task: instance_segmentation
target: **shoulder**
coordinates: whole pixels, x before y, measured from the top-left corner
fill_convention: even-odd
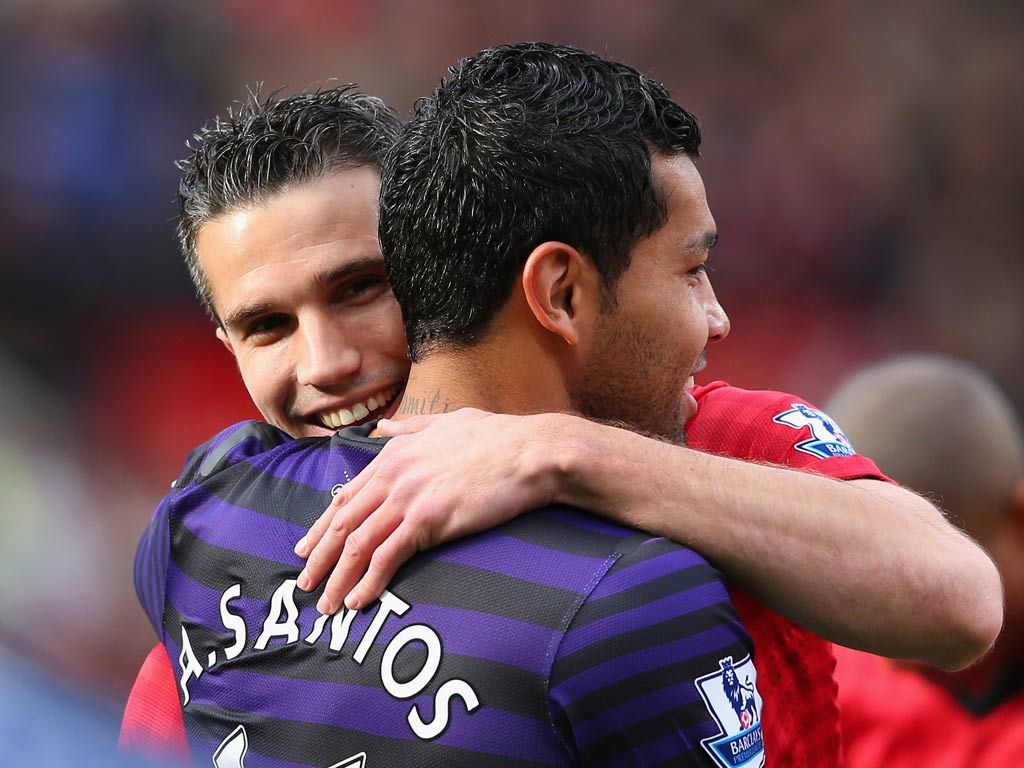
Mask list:
[[[731,602],[722,574],[698,552],[665,538],[638,534],[622,542],[613,562],[586,597],[572,626],[579,627],[592,621],[608,619],[609,637],[618,635],[627,646],[640,640],[631,633],[649,626],[658,626],[675,640],[689,637],[718,624],[735,622],[737,637],[745,635]]]
[[[619,759],[642,764],[653,762],[659,748],[641,736],[654,730],[673,733],[671,758],[697,765],[714,765],[713,744],[746,737],[752,759],[760,750],[760,694],[757,690],[752,641],[733,608],[721,574],[698,553],[665,539],[643,536],[630,541],[582,602],[560,645],[552,671],[550,690],[555,722],[563,729],[563,742],[573,745],[584,765],[614,753]],[[741,681],[746,698],[733,707],[723,689],[726,673]]]
[[[774,417],[775,411],[792,409],[797,404],[811,408],[815,407],[806,400],[796,395],[776,390],[752,390],[734,386],[719,380],[708,384],[694,387],[691,391],[698,404],[698,410],[687,426],[688,427],[712,420],[724,419],[749,421],[753,418],[771,412]]]
[[[859,454],[836,422],[826,413],[805,399],[789,393],[769,390],[747,390],[719,381],[692,390],[699,409],[685,428],[690,447],[745,460],[769,462],[793,468],[809,469],[840,479],[874,478],[884,480],[888,479],[871,460]]]
[[[171,527],[178,505],[205,481],[220,472],[245,460],[264,453],[291,440],[286,434],[265,423],[253,420],[235,424],[223,430],[190,452],[180,473],[158,505],[140,538],[134,558],[134,578],[137,595],[158,634],[161,632],[161,618],[166,592],[166,579],[171,547]]]
[[[510,546],[516,554],[532,553],[537,567],[547,567],[544,557],[547,552],[564,577],[571,577],[577,582],[574,589],[585,603],[592,603],[607,597],[621,598],[624,605],[630,601],[626,593],[638,594],[660,589],[666,594],[682,592],[692,587],[710,586],[706,596],[716,601],[729,601],[722,574],[696,551],[663,537],[626,527],[570,506],[552,505],[514,519],[494,530],[494,541],[486,534],[478,538],[481,545],[498,549]]]
[[[190,452],[181,473],[171,486],[175,489],[180,489],[197,479],[211,476],[219,470],[266,452],[294,440],[282,431],[262,421],[249,420],[237,423],[223,430]]]

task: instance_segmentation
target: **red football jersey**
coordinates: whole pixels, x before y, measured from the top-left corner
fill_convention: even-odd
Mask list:
[[[1024,687],[1018,682],[1016,689],[984,711],[971,711],[940,685],[928,680],[913,670],[897,668],[886,659],[838,647],[836,676],[840,689],[839,698],[843,711],[843,736],[847,768],[918,768],[1004,768],[1024,765]]]
[[[124,750],[156,757],[187,759],[189,754],[182,713],[172,666],[163,644],[157,644],[147,656],[133,686],[127,702],[119,740],[119,747]]]
[[[835,659],[831,643],[785,619],[735,588],[730,591],[734,604],[755,642],[758,682],[763,699],[762,723],[766,757],[777,765],[816,768],[842,765],[840,714],[834,677]],[[839,428],[828,417],[800,398],[782,392],[742,390],[720,381],[692,389],[699,410],[686,426],[687,441],[692,448],[734,458],[765,462],[812,471],[838,479],[870,478],[888,480],[873,462],[856,454]]]
[[[731,597],[755,642],[759,687],[764,695],[762,719],[766,755],[773,764],[811,768],[841,765],[841,749],[837,689],[833,676],[835,660],[830,643],[799,627],[734,589]],[[887,480],[872,461],[855,454],[844,436],[829,419],[804,400],[785,393],[743,390],[718,381],[692,390],[699,409],[686,428],[688,442],[694,448],[739,459],[759,461],[813,471],[838,479],[871,478]],[[157,646],[146,660],[127,705],[122,730],[122,743],[147,753],[188,755],[175,679],[162,646]]]

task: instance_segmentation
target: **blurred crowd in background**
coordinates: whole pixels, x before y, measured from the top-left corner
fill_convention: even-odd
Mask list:
[[[1012,2],[797,0],[783,3],[578,0],[390,2],[373,0],[4,0],[0,5],[0,312],[0,640],[117,703],[154,638],[131,588],[131,562],[137,537],[189,449],[231,422],[255,415],[231,361],[195,300],[174,239],[176,170],[188,137],[256,85],[289,93],[334,81],[355,81],[405,115],[457,59],[494,43],[534,38],[574,44],[620,59],[664,82],[704,125],[703,174],[722,240],[712,257],[714,286],[732,319],[732,336],[711,352],[702,380],[722,378],[744,387],[785,389],[820,402],[852,368],[899,350],[931,350],[970,360],[987,370],[1024,408],[1024,175],[1018,155],[1024,128],[1024,5]]]

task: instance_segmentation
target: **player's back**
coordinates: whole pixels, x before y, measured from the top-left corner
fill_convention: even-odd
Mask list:
[[[305,594],[294,585],[302,563],[292,552],[293,545],[326,505],[333,485],[352,479],[382,446],[352,429],[325,440],[293,441],[255,421],[226,431],[195,453],[141,543],[136,569],[139,592],[173,660],[193,757],[223,766],[300,765],[331,767],[367,765],[465,766],[602,764],[762,765],[760,707],[749,639],[734,613],[719,574],[698,555],[676,544],[603,522],[574,509],[549,507],[493,530],[419,555],[403,568],[379,601],[361,611],[322,617],[315,609],[317,593]]]

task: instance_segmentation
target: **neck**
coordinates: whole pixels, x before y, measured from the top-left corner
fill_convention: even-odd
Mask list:
[[[404,394],[397,410],[392,418],[398,420],[415,416],[445,413],[467,407],[489,409],[477,388],[463,383],[458,383],[453,376],[445,376],[438,366],[418,363],[411,367]]]
[[[570,410],[569,396],[554,367],[541,360],[525,360],[511,349],[498,350],[479,345],[468,349],[434,351],[412,366],[404,395],[393,418],[398,420],[415,416],[442,413],[470,407],[492,412],[516,415]]]

